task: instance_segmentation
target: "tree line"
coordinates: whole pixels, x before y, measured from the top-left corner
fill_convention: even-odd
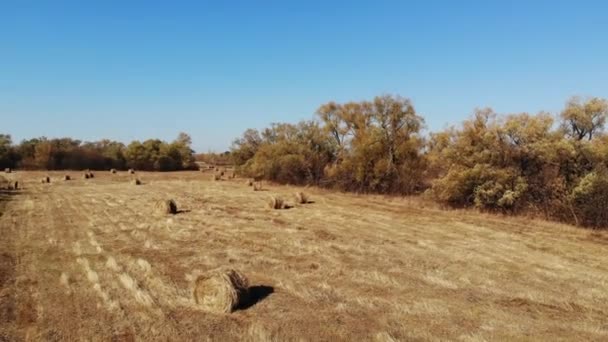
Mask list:
[[[506,214],[531,213],[555,220],[591,227],[608,227],[608,136],[603,132],[608,113],[608,100],[597,98],[569,100],[558,116],[543,112],[536,114],[523,113],[499,115],[489,108],[479,109],[461,125],[423,135],[424,119],[415,110],[410,100],[403,97],[384,95],[369,101],[340,103],[330,102],[319,107],[316,120],[303,121],[296,124],[276,123],[262,130],[248,129],[231,146],[231,159],[244,176],[292,184],[308,184],[354,192],[408,195],[422,194],[444,205],[452,207],[475,207],[485,211],[501,212]]]
[[[25,140],[14,146],[10,135],[0,134],[0,168],[8,168],[55,170],[69,169],[76,170],[89,169],[93,170],[124,169],[131,168],[146,171],[171,171],[197,168],[194,162],[193,151],[191,147],[191,137],[185,133],[180,133],[174,141],[167,142],[157,139],[149,139],[142,142],[134,141],[126,145],[120,142],[108,140],[104,140],[93,142],[85,142],[69,138],[48,139],[44,137]]]

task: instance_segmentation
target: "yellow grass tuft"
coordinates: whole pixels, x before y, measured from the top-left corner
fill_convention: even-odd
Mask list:
[[[247,300],[249,283],[246,277],[238,271],[231,269],[216,269],[200,276],[195,280],[193,294],[195,303],[205,310],[221,313],[229,313],[235,310],[242,303]]]

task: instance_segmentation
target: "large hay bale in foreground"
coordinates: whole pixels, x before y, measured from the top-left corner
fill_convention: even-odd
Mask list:
[[[68,175],[64,175],[63,180],[66,181],[70,181],[71,179],[72,178]]]
[[[305,193],[301,192],[297,192],[296,191],[295,196],[297,203],[304,204],[308,203],[309,201],[308,197]]]
[[[135,185],[141,185],[141,181],[140,180],[136,178],[137,179],[135,179],[131,182]]]
[[[156,212],[161,215],[174,214],[178,213],[177,212],[177,208],[176,204],[174,200],[170,199],[171,200],[164,200],[157,202],[156,207]]]
[[[206,273],[200,276],[195,280],[193,294],[194,299],[197,305],[206,310],[221,313],[229,313],[233,311],[248,299],[248,293],[249,283],[247,278],[241,273],[232,269],[218,269]]]
[[[268,205],[270,209],[283,209],[284,207],[284,203],[283,199],[274,196],[270,196],[270,197],[268,200]]]

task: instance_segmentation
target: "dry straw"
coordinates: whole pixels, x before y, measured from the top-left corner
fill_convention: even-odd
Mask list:
[[[267,202],[270,209],[283,209],[285,206],[283,199],[271,195]]]
[[[238,271],[231,269],[225,269],[221,268],[206,273],[200,276],[195,280],[193,294],[194,300],[197,305],[206,310],[219,313],[230,313],[236,309],[248,299],[248,291],[249,283],[246,277]]]
[[[157,202],[156,207],[156,209],[155,207],[157,213],[163,215],[172,214],[176,214],[177,212],[177,208],[176,204],[174,200],[170,199],[171,200],[164,200]]]
[[[297,192],[296,191],[295,196],[297,203],[304,204],[308,203],[309,201],[308,197],[305,193],[301,192]]]

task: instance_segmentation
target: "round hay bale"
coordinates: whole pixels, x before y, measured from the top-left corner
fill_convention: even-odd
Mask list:
[[[262,184],[260,183],[255,183],[254,181],[253,186],[253,190],[256,191],[261,191],[262,189]]]
[[[171,200],[164,200],[157,202],[156,206],[156,210],[158,214],[164,215],[171,214],[176,214],[177,212],[177,208],[176,204],[174,200],[170,199]]]
[[[88,176],[89,174],[89,178],[94,178],[94,174],[91,172],[89,172]]]
[[[88,173],[84,173],[86,174],[83,174],[83,179],[89,179],[90,177]]]
[[[137,179],[135,179],[131,182],[135,185],[141,185],[141,181],[140,180],[136,178]]]
[[[270,196],[269,200],[268,201],[268,205],[270,209],[283,209],[284,207],[284,202],[281,198],[273,196]]]
[[[113,174],[116,174],[117,172],[117,170],[116,169],[112,169],[109,171]]]
[[[13,171],[9,168],[5,168],[5,173],[10,173]]]
[[[213,174],[215,175],[212,175],[212,180],[215,181],[220,181],[221,179],[221,175],[217,174]]]
[[[44,177],[42,179],[42,183],[50,183],[51,181],[49,176]]]
[[[246,182],[247,186],[253,186],[253,181],[252,179],[248,179]]]
[[[295,196],[297,203],[304,204],[308,203],[308,197],[305,193],[301,192],[297,192],[296,191]]]
[[[225,172],[223,171],[221,171],[220,174],[220,176],[224,176]]]
[[[16,190],[20,189],[19,188],[19,182],[17,181],[15,181],[13,185],[13,189]]]
[[[63,178],[64,181],[70,181],[71,179],[72,178],[68,175],[65,175]]]
[[[133,169],[129,169],[128,172],[130,174],[135,174],[135,171]]]
[[[248,299],[248,293],[249,283],[247,278],[241,273],[232,269],[218,269],[206,273],[200,276],[195,280],[194,285],[193,295],[195,303],[205,310],[220,313],[228,313],[232,312]]]

